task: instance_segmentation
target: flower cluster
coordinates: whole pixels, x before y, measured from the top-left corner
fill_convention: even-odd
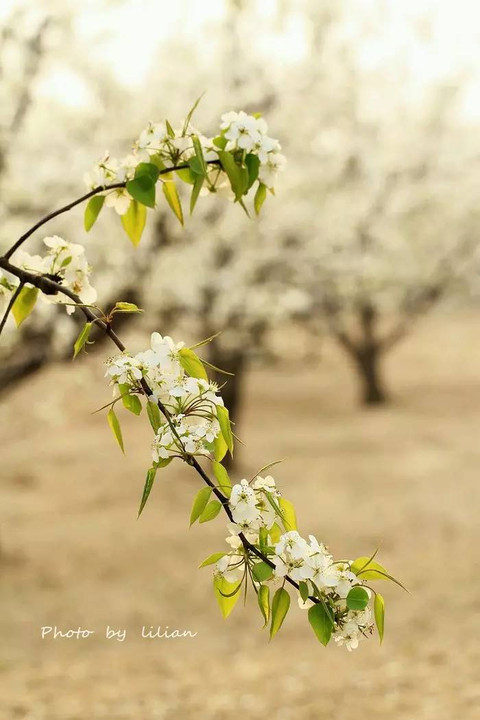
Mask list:
[[[142,381],[146,382],[152,394],[149,399],[154,405],[160,402],[168,413],[168,419],[164,417],[156,432],[152,449],[152,458],[155,463],[174,456],[193,455],[208,455],[212,453],[215,440],[220,433],[220,427],[217,417],[218,407],[223,405],[223,400],[218,394],[218,389],[216,385],[201,377],[193,377],[187,374],[184,367],[186,360],[190,360],[192,351],[184,347],[183,343],[176,344],[169,336],[163,337],[155,331],[151,336],[150,348],[133,356],[123,353],[108,360],[106,374],[114,385],[119,386],[121,395],[142,393]]]
[[[225,149],[230,152],[239,150],[256,155],[260,160],[259,177],[260,181],[269,188],[273,188],[279,171],[283,170],[286,163],[286,157],[280,153],[281,147],[279,141],[267,135],[268,126],[264,118],[248,115],[244,111],[237,112],[231,111],[222,115],[221,129],[227,142]]]
[[[243,533],[258,534],[260,528],[270,529],[275,522],[277,516],[275,498],[280,497],[276,488],[274,479],[270,476],[263,478],[258,475],[250,485],[245,478],[239,483],[233,486],[229,500],[229,504],[234,522],[230,525],[230,529],[234,534]]]
[[[108,185],[133,181],[139,163],[152,163],[161,171],[173,167],[183,167],[188,175],[179,175],[186,182],[195,182],[188,178],[189,167],[197,171],[189,162],[198,158],[199,146],[206,168],[205,176],[206,182],[200,193],[216,192],[225,193],[234,198],[230,181],[221,161],[219,153],[224,150],[232,154],[241,165],[247,155],[256,156],[258,160],[258,181],[272,190],[279,171],[285,167],[286,159],[280,152],[280,143],[267,135],[267,124],[263,118],[241,112],[230,111],[222,115],[218,136],[206,137],[187,120],[179,127],[172,127],[168,121],[152,122],[141,132],[130,154],[120,160],[111,157],[107,152],[83,178],[89,189],[105,187],[105,205],[113,208],[122,216],[129,208],[132,196],[126,187],[108,189]]]
[[[350,562],[335,561],[323,543],[319,543],[313,535],[309,535],[309,543],[295,531],[290,531],[282,535],[275,547],[275,555],[271,558],[275,566],[274,577],[288,576],[298,582],[305,582],[309,595],[316,591],[320,593],[322,599],[330,609],[335,622],[333,630],[333,637],[337,644],[344,644],[349,651],[357,647],[360,636],[373,631],[373,626],[370,608],[366,607],[360,611],[348,610],[346,599],[353,588],[363,585],[361,581],[352,571]],[[309,609],[314,603],[308,597],[305,601],[299,595],[298,602],[301,609]],[[364,589],[368,596],[370,590]]]
[[[97,298],[97,292],[91,285],[89,280],[91,269],[86,260],[84,246],[69,242],[57,236],[45,237],[43,241],[47,248],[46,255],[31,255],[21,249],[17,250],[13,258],[16,266],[28,272],[40,275],[44,275],[60,284],[64,288],[69,290],[79,296],[82,302],[88,305],[94,303]],[[0,296],[5,301],[9,294],[15,290],[19,282],[16,277],[11,283],[5,279],[0,278]],[[54,294],[47,294],[41,293],[42,300],[48,303],[55,303],[60,304],[71,303],[68,297],[60,293]],[[68,314],[72,314],[75,308],[73,304],[68,304],[66,308]]]
[[[158,462],[162,459],[167,459],[171,457],[180,456],[185,452],[190,455],[210,455],[212,451],[212,446],[220,431],[219,423],[211,414],[211,418],[195,417],[180,413],[173,417],[171,423],[164,423],[158,430],[152,449],[152,455],[154,462]],[[210,407],[206,404],[207,412],[213,413]]]
[[[258,591],[262,583],[277,585],[287,577],[299,585],[298,603],[301,609],[309,609],[318,603],[325,608],[331,619],[331,636],[338,645],[344,645],[349,651],[358,647],[359,639],[373,632],[372,612],[368,604],[371,598],[371,592],[352,569],[352,562],[335,561],[325,546],[312,535],[306,540],[295,530],[280,531],[281,526],[287,527],[281,496],[272,477],[256,477],[250,482],[244,479],[230,490],[229,506],[234,522],[227,525],[231,534],[226,540],[232,549],[215,561],[214,576],[217,581],[224,581],[231,586],[242,584],[249,569]],[[245,547],[244,540],[261,551],[269,560],[270,566],[258,562],[258,557]],[[361,595],[352,607],[351,592],[360,588]],[[265,576],[258,575],[259,566],[264,566]]]

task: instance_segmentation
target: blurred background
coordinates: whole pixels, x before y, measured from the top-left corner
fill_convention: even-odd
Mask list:
[[[303,613],[295,608],[281,633],[268,645],[253,598],[224,623],[213,598],[209,569],[196,571],[203,557],[223,548],[223,520],[188,530],[188,515],[199,482],[184,468],[173,466],[161,473],[140,522],[134,520],[150,456],[150,433],[144,424],[122,414],[127,457],[119,455],[102,414],[90,414],[110,399],[102,362],[113,350],[102,339],[72,367],[70,359],[79,324],[56,307],[39,305],[18,332],[8,323],[0,347],[0,718],[31,720],[125,719],[261,717],[345,720],[367,717],[397,720],[478,718],[480,703],[479,663],[480,585],[477,566],[480,447],[480,282],[480,10],[475,0],[298,0],[182,0],[2,1],[0,13],[0,253],[41,216],[84,192],[83,173],[106,151],[123,156],[149,120],[179,124],[200,93],[206,91],[193,122],[206,135],[214,134],[221,113],[234,108],[263,113],[289,162],[259,220],[252,221],[222,198],[204,198],[183,230],[161,201],[137,250],[132,247],[113,212],[104,212],[88,236],[83,229],[83,207],[54,221],[30,240],[29,252],[49,233],[85,244],[102,306],[128,299],[146,310],[120,323],[119,331],[132,351],[144,350],[153,329],[190,344],[222,330],[206,352],[211,363],[235,374],[222,391],[242,439],[232,472],[237,480],[280,458],[276,481],[297,507],[301,532],[323,539],[337,558],[370,554],[380,545],[380,560],[411,589],[411,596],[388,586],[386,639],[380,649],[374,638],[352,653],[318,644]],[[89,640],[41,640],[40,627],[54,625],[63,630],[81,627],[97,631]],[[191,628],[195,639],[142,640],[141,627]],[[104,639],[106,625],[128,630],[124,643]]]

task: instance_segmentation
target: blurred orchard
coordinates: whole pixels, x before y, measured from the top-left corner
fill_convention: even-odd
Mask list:
[[[383,360],[409,332],[422,333],[421,316],[435,308],[472,301],[477,291],[480,163],[475,98],[476,69],[469,57],[443,45],[447,20],[433,4],[406,3],[404,10],[389,2],[305,0],[301,2],[230,0],[197,4],[179,3],[168,11],[156,34],[141,20],[156,12],[153,0],[72,4],[47,0],[41,3],[9,3],[1,12],[0,73],[0,251],[40,216],[83,192],[82,175],[105,150],[122,155],[139,128],[166,114],[180,122],[198,95],[205,91],[194,121],[202,128],[228,108],[264,113],[289,162],[273,199],[268,199],[260,220],[253,222],[228,203],[206,198],[194,221],[182,229],[162,201],[140,247],[134,251],[112,214],[104,214],[88,237],[81,227],[81,210],[59,219],[54,231],[70,240],[86,243],[95,272],[94,284],[104,305],[120,297],[145,308],[144,320],[121,320],[136,332],[159,331],[195,341],[220,332],[210,347],[210,362],[233,373],[222,392],[235,421],[239,416],[245,370],[252,363],[274,363],[283,359],[321,364],[322,339],[330,334],[348,356],[358,380],[360,402],[373,405],[391,400],[396,377],[384,377]],[[0,391],[5,392],[52,361],[68,360],[79,328],[56,307],[43,306],[17,331],[9,324],[0,349]],[[261,29],[257,43],[253,27]]]
[[[114,209],[104,210],[88,233],[84,228],[84,204],[62,215],[28,238],[28,253],[47,252],[41,239],[54,234],[85,247],[100,308],[108,311],[118,300],[137,304],[143,314],[116,314],[112,326],[133,354],[146,347],[153,331],[193,345],[214,335],[201,356],[230,375],[212,373],[244,445],[236,444],[236,486],[266,462],[285,459],[274,471],[305,524],[300,529],[328,542],[337,558],[380,550],[382,560],[412,593],[387,592],[388,611],[385,644],[365,643],[356,653],[323,652],[296,603],[274,645],[266,643],[258,614],[238,608],[220,629],[209,581],[194,568],[219,547],[215,522],[187,529],[192,500],[200,487],[191,467],[176,461],[160,475],[139,522],[135,521],[151,440],[147,423],[122,410],[126,457],[114,446],[103,414],[92,412],[110,399],[104,370],[115,366],[114,348],[100,332],[72,364],[73,346],[86,319],[57,305],[40,302],[17,330],[10,316],[0,337],[1,473],[0,592],[0,704],[6,717],[31,720],[230,718],[233,712],[250,718],[346,720],[474,720],[480,700],[478,631],[480,587],[476,568],[478,543],[480,386],[478,379],[480,337],[478,332],[480,148],[480,6],[473,0],[121,0],[1,0],[0,5],[0,257],[43,216],[86,193],[84,176],[106,152],[123,159],[140,130],[167,117],[176,129],[202,92],[192,123],[208,138],[218,132],[221,114],[231,110],[263,115],[288,162],[256,218],[218,193],[201,197],[190,219],[188,187],[179,181],[185,223],[182,228],[160,192],[138,248],[131,244]],[[163,646],[140,637],[140,627],[190,628],[199,635],[190,643]],[[98,631],[88,642],[41,640],[40,627],[76,628],[79,624]],[[129,629],[125,645],[105,640],[106,626]],[[6,296],[0,274],[0,324]]]

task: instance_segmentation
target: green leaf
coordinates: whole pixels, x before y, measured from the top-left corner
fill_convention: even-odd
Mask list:
[[[19,327],[32,311],[35,305],[39,291],[38,288],[24,286],[21,290],[14,303],[12,309],[12,313],[17,327]]]
[[[230,497],[232,485],[227,471],[223,465],[216,461],[213,461],[212,465],[214,474],[218,482],[219,488],[227,497]]]
[[[258,544],[261,551],[265,554],[264,552],[266,548],[268,545],[268,532],[266,528],[262,526],[259,530],[259,540]]]
[[[190,200],[190,214],[192,214],[194,210],[197,201],[204,182],[204,177],[200,175],[197,175],[193,186],[191,195]]]
[[[128,182],[127,181],[126,189],[132,197],[140,203],[151,208],[155,208],[156,192],[155,184],[148,175],[142,175]]]
[[[125,454],[123,439],[121,430],[119,422],[117,417],[112,407],[107,414],[107,421],[118,444],[123,453]]]
[[[233,449],[234,445],[233,436],[231,429],[231,426],[228,409],[221,405],[217,405],[217,418],[220,425],[221,431],[222,434],[228,449],[233,456]]]
[[[215,438],[214,443],[214,456],[216,461],[221,462],[225,456],[228,449],[228,447],[222,434],[223,433],[219,433],[217,437]]]
[[[235,195],[235,199],[239,201],[247,190],[248,180],[248,170],[237,165],[233,156],[230,152],[224,151],[219,151],[218,154],[221,164],[229,179],[233,191]]]
[[[270,640],[274,637],[281,627],[288,611],[290,606],[290,597],[287,591],[283,588],[278,588],[273,597],[271,613]]]
[[[147,501],[153,485],[157,471],[157,467],[153,467],[148,470],[142,496],[137,518],[141,515]]]
[[[268,585],[261,585],[258,591],[257,599],[259,607],[261,611],[265,622],[263,627],[265,627],[268,623],[270,615],[270,606],[269,597],[270,593]]]
[[[202,147],[198,137],[194,134],[192,137],[193,146],[195,151],[195,155],[198,161],[201,172],[204,177],[206,177],[208,168],[207,167],[204,156]]]
[[[229,616],[238,600],[240,596],[240,592],[235,592],[235,590],[239,585],[228,583],[222,576],[214,577],[214,591],[222,614],[225,619]]]
[[[245,163],[247,167],[248,171],[248,178],[247,191],[249,190],[257,179],[260,165],[260,161],[257,155],[249,153],[245,159]]]
[[[227,144],[227,139],[222,135],[215,137],[212,142],[213,144],[221,150],[224,150]]]
[[[273,525],[268,532],[269,532],[270,537],[273,544],[275,544],[279,542],[282,534],[282,530],[281,529],[277,523],[274,523]]]
[[[308,598],[309,596],[309,591],[307,583],[303,581],[299,581],[299,592],[301,597],[304,603]]]
[[[169,205],[172,210],[182,225],[184,224],[183,212],[180,199],[178,193],[176,185],[174,181],[166,181],[162,183],[163,191]]]
[[[144,205],[153,208],[155,207],[155,185],[159,176],[159,168],[153,163],[140,163],[135,170],[135,175],[134,179],[128,182],[126,186],[127,190],[133,198]]]
[[[209,362],[205,360],[203,360],[203,362],[204,366],[220,374],[226,375],[232,377],[234,377],[235,374],[218,367]]]
[[[199,523],[202,523],[210,521],[216,517],[219,513],[222,508],[222,504],[217,500],[211,500],[206,506],[199,518]]]
[[[380,644],[382,643],[384,635],[385,608],[385,604],[383,596],[377,593],[374,600],[374,612],[375,620],[379,636]]]
[[[388,579],[388,574],[384,567],[377,562],[373,561],[373,557],[361,556],[354,561],[351,566],[351,571],[358,576],[366,580],[373,580]]]
[[[221,593],[226,597],[231,597],[237,594],[239,591],[243,583],[244,579],[242,578],[238,583],[233,586],[233,590],[229,593],[223,592]]]
[[[208,503],[212,490],[213,489],[209,487],[205,487],[200,489],[196,495],[193,504],[190,517],[190,526],[200,517]]]
[[[319,641],[325,646],[327,646],[330,640],[333,628],[332,620],[330,616],[327,612],[322,603],[317,603],[308,609],[308,619]]]
[[[128,209],[127,212],[120,216],[121,222],[129,238],[135,247],[139,244],[146,222],[146,209],[145,205],[140,203],[135,200],[132,200]]]
[[[369,600],[369,596],[365,589],[361,587],[353,587],[349,592],[346,599],[346,604],[349,609],[359,611],[363,610],[368,604]]]
[[[183,182],[187,184],[194,185],[196,179],[198,174],[194,173],[190,168],[183,168],[175,171],[177,175]],[[193,157],[189,162],[189,165],[192,160],[197,160]]]
[[[152,162],[147,163],[143,162],[138,164],[135,170],[135,178],[144,177],[142,176],[148,177],[154,184],[158,179],[160,172],[158,165]]]
[[[105,195],[94,195],[89,201],[85,209],[84,218],[84,226],[87,233],[93,226],[96,221],[105,201]]]
[[[263,183],[259,183],[257,190],[254,197],[254,206],[256,214],[259,215],[263,204],[266,198],[267,194],[267,187]]]
[[[74,344],[74,353],[73,358],[75,359],[78,354],[84,347],[88,340],[92,325],[92,322],[87,322],[82,329],[76,340]]]
[[[113,311],[117,312],[128,313],[140,313],[144,311],[133,303],[120,301],[121,302],[116,302],[115,307],[114,305]]]
[[[163,171],[167,168],[166,167],[162,157],[160,153],[159,152],[150,156],[150,164],[153,164],[159,171]]]
[[[282,511],[282,517],[286,532],[287,531],[297,530],[297,524],[295,510],[293,504],[288,500],[280,496],[279,503],[280,507]]]
[[[178,353],[180,363],[183,368],[191,377],[203,379],[208,381],[208,377],[202,362],[195,352],[189,348],[181,348]]]
[[[248,209],[245,204],[242,198],[238,200],[240,206],[241,206],[248,218],[250,218],[250,215]]]
[[[166,118],[165,122],[167,131],[167,133],[171,139],[175,138],[175,132],[172,127],[169,121]]]
[[[182,134],[183,136],[186,132],[189,124],[193,115],[205,93],[204,91],[196,100],[195,102],[187,114],[185,118],[184,125],[182,130]]]
[[[122,398],[122,403],[125,408],[137,416],[141,413],[142,405],[138,395],[130,393],[130,386],[127,384],[119,384],[119,388]]]
[[[148,400],[146,408],[147,408],[147,412],[148,418],[153,429],[156,434],[162,423],[160,412],[157,404],[152,402]]]
[[[227,554],[224,552],[217,552],[215,553],[214,553],[208,557],[200,564],[199,568],[214,564],[219,560]]]
[[[205,178],[205,175],[203,171],[202,166],[199,160],[196,156],[192,156],[188,161],[188,164],[192,175],[195,177],[199,175]]]
[[[160,458],[157,462],[153,463],[156,468],[163,468],[167,466],[173,461],[173,457],[168,457],[170,458]]]
[[[266,562],[262,561],[255,564],[252,569],[252,573],[255,579],[259,582],[263,582],[273,576],[273,569]]]

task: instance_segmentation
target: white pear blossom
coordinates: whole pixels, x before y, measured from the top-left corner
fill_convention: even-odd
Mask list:
[[[323,576],[325,586],[333,587],[337,595],[341,598],[346,598],[353,586],[359,582],[357,576],[351,572],[349,563],[336,563],[330,566]]]
[[[171,371],[180,367],[178,361],[178,351],[184,347],[184,343],[182,342],[175,344],[171,337],[167,336],[163,337],[157,332],[151,334],[151,348],[158,358],[158,364],[163,368],[161,369]]]
[[[137,359],[126,354],[122,354],[110,359],[106,360],[107,368],[105,375],[110,378],[114,382],[120,384],[131,384],[138,380],[141,380],[142,374],[139,363]]]
[[[276,484],[274,478],[271,476],[267,476],[263,479],[261,476],[257,476],[253,482],[252,487],[256,490],[260,491],[262,490],[269,493],[273,495],[279,494],[276,488]]]
[[[232,523],[227,523],[227,529],[233,533],[225,539],[230,546],[233,550],[237,550],[244,546],[240,538],[239,538],[236,525]],[[248,532],[248,530],[245,534],[245,539],[252,544],[257,544],[259,536],[257,532]]]
[[[159,151],[165,141],[168,137],[168,135],[165,123],[151,123],[141,133],[138,139],[137,144],[138,148],[148,151],[150,153],[155,153]]]
[[[278,172],[284,169],[286,162],[285,156],[278,152],[272,152],[267,155],[265,163],[261,164],[259,171],[259,180],[269,188],[273,188],[277,178]]]
[[[279,541],[275,546],[275,552],[279,555],[286,553],[295,559],[304,559],[308,553],[308,543],[301,537],[297,531],[289,531],[282,535]]]
[[[241,111],[234,120],[233,119],[225,133],[225,137],[229,142],[226,147],[227,150],[233,150],[238,148],[244,150],[251,151],[256,143],[260,140],[261,136],[257,126],[256,119],[252,116],[247,115],[245,112]]]
[[[125,182],[125,170],[117,159],[111,158],[108,151],[102,159],[96,162],[90,171],[84,175],[84,180],[87,187],[91,189],[98,187],[104,187],[117,182]]]
[[[85,256],[85,250],[82,245],[69,242],[58,236],[47,236],[43,241],[47,249],[46,255],[31,255],[22,249],[17,250],[13,257],[15,264],[19,267],[31,273],[48,275],[64,288],[69,290],[79,296],[82,303],[92,304],[96,301],[97,295],[96,290],[91,286],[89,278],[91,271]],[[59,292],[55,294],[40,293],[39,296],[43,302],[50,304],[66,304],[67,314],[74,313],[75,307],[70,298]]]
[[[368,606],[362,611],[358,612],[354,611],[349,611],[342,624],[337,627],[332,636],[337,645],[342,646],[344,644],[348,651],[356,649],[362,636],[373,631],[372,615],[371,610]]]
[[[258,155],[261,164],[264,165],[269,162],[269,153],[278,153],[281,148],[279,141],[273,138],[271,138],[265,135],[261,135],[254,144],[252,148],[253,152]]]
[[[132,199],[128,191],[124,188],[120,188],[112,190],[105,195],[105,206],[114,208],[119,215],[124,215],[127,211],[130,205]]]
[[[235,525],[234,533],[257,531],[261,528],[271,529],[277,518],[276,513],[265,495],[265,491],[279,496],[274,479],[270,476],[263,478],[257,476],[250,485],[245,478],[233,486],[229,500],[229,504]]]
[[[232,554],[228,554],[219,559],[216,564],[215,570],[215,574],[224,578],[228,582],[232,584],[238,583],[242,578],[244,574],[244,563],[242,557],[234,553]]]
[[[55,256],[58,262],[62,261],[67,257],[78,257],[84,254],[84,249],[83,245],[71,243],[58,236],[49,236],[44,238],[43,242],[49,249],[48,254]]]

